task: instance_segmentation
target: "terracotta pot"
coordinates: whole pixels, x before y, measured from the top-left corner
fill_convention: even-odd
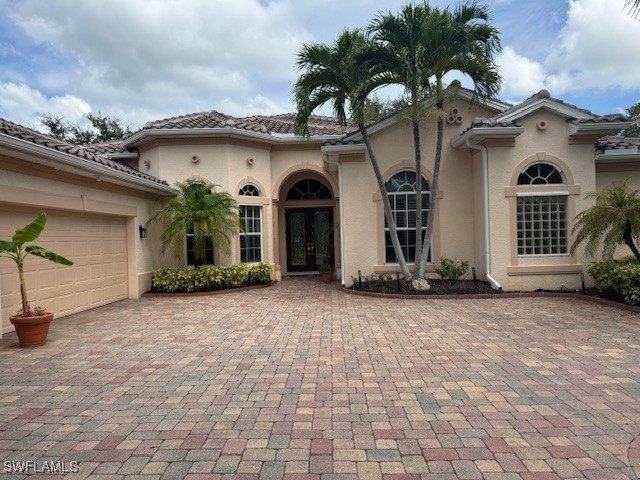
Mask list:
[[[10,322],[14,325],[19,341],[21,347],[35,347],[43,345],[46,343],[50,323],[53,319],[54,313],[46,313],[45,315],[28,317],[18,316],[14,316],[10,317]]]
[[[333,282],[334,272],[330,271],[332,272],[323,272],[321,273],[324,284],[325,283],[329,284]]]

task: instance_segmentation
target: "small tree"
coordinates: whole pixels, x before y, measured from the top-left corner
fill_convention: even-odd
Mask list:
[[[44,115],[41,120],[41,124],[47,127],[49,134],[61,140],[78,145],[82,145],[113,140],[120,140],[132,133],[129,127],[121,125],[121,120],[116,117],[112,117],[99,112],[95,115],[90,113],[84,117],[90,122],[90,127],[83,127],[76,125],[70,123],[60,116]]]
[[[18,269],[22,302],[22,311],[19,313],[24,316],[31,316],[31,311],[28,299],[27,291],[24,273],[24,263],[28,255],[34,255],[59,264],[68,266],[73,264],[73,262],[40,246],[26,244],[34,241],[39,237],[46,224],[47,217],[46,213],[41,213],[33,222],[22,228],[17,230],[10,241],[0,240],[0,257],[4,257],[9,258],[15,262]]]
[[[600,192],[593,192],[587,195],[586,198],[595,200],[595,205],[577,215],[573,232],[577,235],[570,251],[574,253],[580,243],[586,242],[586,253],[593,257],[601,248],[604,258],[611,258],[618,246],[625,245],[631,250],[636,259],[640,262],[640,252],[637,246],[640,236],[640,191],[630,189],[627,181],[618,185],[614,185]]]
[[[164,253],[168,247],[173,247],[177,258],[181,255],[184,245],[186,231],[192,231],[194,240],[194,253],[196,268],[205,262],[206,254],[206,239],[210,238],[213,244],[227,252],[230,250],[231,237],[239,231],[240,223],[238,213],[237,204],[231,195],[226,192],[214,192],[211,187],[198,182],[189,181],[182,183],[178,183],[179,192],[168,203],[164,208],[155,213],[149,222],[162,222],[164,226],[161,234],[162,252]]]
[[[622,135],[626,137],[640,137],[640,125],[634,123],[634,125],[622,131]],[[626,109],[627,115],[632,118],[640,116],[640,101],[632,106]]]

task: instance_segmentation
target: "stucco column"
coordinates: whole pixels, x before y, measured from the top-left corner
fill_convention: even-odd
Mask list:
[[[279,239],[279,199],[272,199],[272,224],[273,232],[272,239],[273,237],[272,248],[272,256],[276,275],[279,279],[281,269],[279,255],[279,246],[280,248]]]

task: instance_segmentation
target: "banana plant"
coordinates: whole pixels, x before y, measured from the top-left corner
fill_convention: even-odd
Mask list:
[[[22,314],[26,316],[30,312],[24,273],[24,262],[28,255],[34,255],[59,264],[70,266],[73,262],[38,245],[25,245],[36,240],[40,235],[46,225],[47,217],[46,213],[41,213],[33,222],[17,230],[10,241],[0,240],[0,257],[4,257],[9,258],[15,262],[19,273],[22,302]]]

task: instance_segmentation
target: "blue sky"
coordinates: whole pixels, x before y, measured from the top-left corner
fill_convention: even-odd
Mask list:
[[[135,128],[152,119],[196,111],[215,109],[232,114],[277,113],[292,110],[291,89],[296,77],[294,56],[301,43],[312,41],[330,42],[344,27],[365,26],[379,10],[397,10],[405,1],[345,0],[152,0],[142,1],[120,0],[63,0],[55,2],[44,0],[0,1],[0,116],[34,127],[43,113],[62,115],[74,122],[90,111],[116,115]],[[502,99],[517,102],[545,87],[555,96],[602,114],[620,111],[640,100],[640,69],[636,51],[640,40],[640,23],[623,11],[624,0],[488,0],[496,26],[500,29],[505,49],[499,60],[505,81]],[[432,2],[444,5],[457,3],[443,0]]]

